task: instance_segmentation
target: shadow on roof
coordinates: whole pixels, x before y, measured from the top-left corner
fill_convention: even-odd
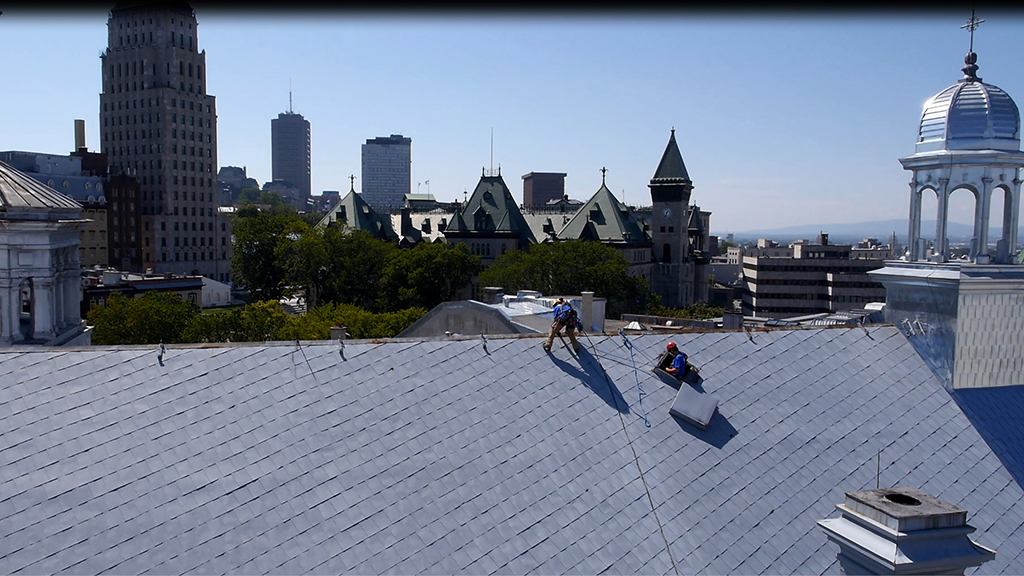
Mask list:
[[[556,366],[568,375],[578,379],[582,384],[593,392],[608,405],[625,414],[630,412],[628,403],[597,361],[585,347],[581,346],[578,356],[580,368],[551,354],[550,357]]]
[[[958,389],[950,393],[952,397],[1019,486],[1024,486],[1024,429],[1020,424],[1021,414],[1024,414],[1024,385],[990,388]]]
[[[717,409],[708,424],[707,429],[703,430],[687,422],[674,414],[670,415],[681,429],[701,441],[720,449],[724,447],[729,441],[737,435],[737,430]]]

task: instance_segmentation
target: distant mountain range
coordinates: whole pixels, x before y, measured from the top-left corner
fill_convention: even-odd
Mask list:
[[[898,243],[906,243],[908,221],[904,219],[838,224],[812,224],[775,228],[732,232],[736,240],[755,240],[759,238],[766,238],[787,244],[800,237],[814,242],[821,231],[827,233],[831,243],[854,243],[866,238],[875,238],[883,243],[887,243],[892,233],[896,231]],[[947,228],[947,235],[951,242],[968,242],[973,234],[973,225],[949,221]],[[934,236],[935,220],[923,220],[921,226],[922,235],[927,238]],[[989,234],[989,241],[993,242],[1001,236],[999,228],[992,228]],[[1024,226],[1018,229],[1018,238],[1024,238]],[[724,238],[726,233],[715,232],[715,235]]]

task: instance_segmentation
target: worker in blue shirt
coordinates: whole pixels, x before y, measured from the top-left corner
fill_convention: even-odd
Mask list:
[[[553,322],[550,328],[549,333],[543,348],[546,352],[550,352],[555,336],[564,328],[575,352],[579,352],[579,345],[574,334],[580,324],[576,312],[565,299],[557,298],[554,308]]]
[[[689,371],[690,366],[687,360],[687,355],[679,350],[675,342],[669,342],[667,345],[667,353],[674,355],[671,366],[664,370],[682,381]]]

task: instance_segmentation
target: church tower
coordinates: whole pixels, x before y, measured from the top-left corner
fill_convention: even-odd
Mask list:
[[[690,219],[689,201],[693,186],[680,153],[673,128],[666,148],[655,174],[649,184],[652,199],[651,234],[653,242],[652,256],[655,261],[652,273],[651,290],[660,296],[664,305],[671,307],[678,307],[690,304],[694,301],[694,269],[688,244],[687,225]]]

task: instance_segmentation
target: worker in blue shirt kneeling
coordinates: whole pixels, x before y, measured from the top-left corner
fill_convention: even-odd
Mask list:
[[[674,376],[681,381],[682,381],[689,372],[691,366],[687,361],[687,355],[679,350],[675,342],[669,342],[666,349],[668,354],[674,355],[671,366],[665,369],[666,372]]]

